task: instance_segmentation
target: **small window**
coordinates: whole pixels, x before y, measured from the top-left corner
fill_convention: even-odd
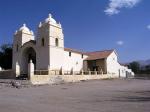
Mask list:
[[[17,53],[18,51],[18,49],[19,47],[17,43],[16,48]]]
[[[69,52],[69,56],[71,57],[71,52]]]
[[[55,44],[58,48],[59,45],[59,42],[57,37],[55,40]]]
[[[81,57],[83,58],[84,56],[82,53]]]
[[[42,40],[41,45],[44,46],[45,44],[44,38],[42,38]]]
[[[76,62],[76,65],[78,65],[78,62]]]

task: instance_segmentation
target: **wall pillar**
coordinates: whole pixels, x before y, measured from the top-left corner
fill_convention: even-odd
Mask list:
[[[34,74],[34,65],[31,59],[30,62],[28,65],[28,74],[30,80]]]
[[[48,67],[48,75],[51,75],[50,66],[49,64]]]
[[[16,77],[19,77],[20,75],[20,64],[19,66],[18,62],[16,62],[15,71]]]
[[[104,59],[104,69],[103,74],[107,74],[108,72],[107,63],[107,59]]]
[[[83,61],[83,70],[86,71],[88,70],[88,62],[87,61]]]

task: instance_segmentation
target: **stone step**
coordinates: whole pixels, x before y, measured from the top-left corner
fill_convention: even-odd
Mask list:
[[[22,74],[18,77],[16,78],[22,80],[27,80],[28,76],[27,74]]]

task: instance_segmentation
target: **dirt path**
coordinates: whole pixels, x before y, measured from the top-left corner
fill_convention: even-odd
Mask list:
[[[135,79],[121,80],[117,79],[119,80],[101,80],[84,82],[71,84],[53,85],[49,85],[33,87],[23,88],[19,89],[8,87],[1,87],[0,90],[0,112],[150,112],[150,80],[141,80]]]

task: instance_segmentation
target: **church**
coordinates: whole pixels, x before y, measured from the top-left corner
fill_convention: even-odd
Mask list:
[[[120,74],[120,76],[124,73],[131,73],[133,72],[126,67],[125,67],[119,64],[118,59],[118,55],[116,51],[114,50],[95,51],[93,52],[84,52],[69,48],[65,48],[64,43],[64,36],[61,24],[56,21],[52,16],[50,13],[48,17],[43,21],[39,23],[37,30],[37,34],[35,35],[24,23],[23,25],[20,29],[15,32],[13,42],[13,63],[12,67],[15,72],[16,70],[16,66],[18,67],[17,70],[16,77],[19,77],[19,75],[24,74],[28,75],[28,63],[32,60],[34,67],[35,70],[43,70],[60,71],[60,70],[73,72],[90,71],[99,71],[104,74],[115,74],[119,76]]]

